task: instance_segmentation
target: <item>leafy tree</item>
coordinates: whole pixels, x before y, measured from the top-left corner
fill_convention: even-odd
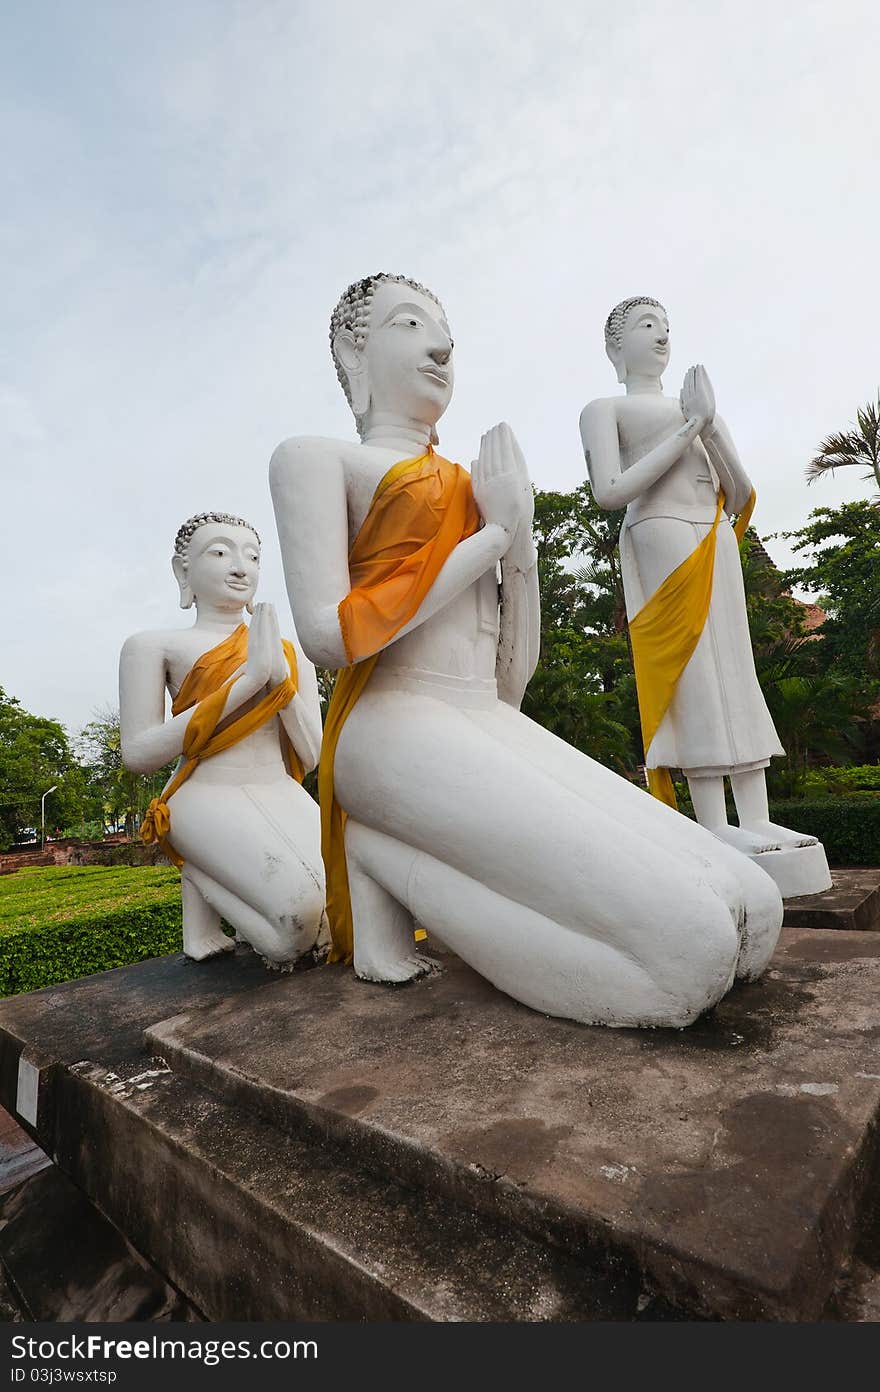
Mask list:
[[[604,763],[624,770],[633,768],[637,760],[634,733],[638,723],[617,544],[620,515],[600,511],[586,483],[571,493],[536,492],[534,532],[539,555],[538,572],[541,601],[541,656],[523,702],[524,712],[577,748]]]
[[[6,849],[24,836],[28,829],[40,827],[41,795],[54,784],[57,788],[45,799],[46,828],[62,827],[74,824],[82,818],[86,802],[85,780],[71,749],[63,726],[55,720],[30,714],[16,698],[10,696],[0,687],[0,850]]]
[[[122,828],[131,839],[136,836],[149,801],[159,793],[171,774],[173,763],[151,775],[142,775],[127,771],[122,762],[119,709],[107,705],[95,712],[95,718],[83,728],[77,739],[77,746],[91,803],[104,831]]]
[[[824,640],[800,637],[777,642],[775,646],[766,650],[760,663],[759,678],[777,732],[785,750],[785,762],[771,761],[768,783],[772,791],[792,797],[802,790],[808,768],[815,762],[849,763],[862,741],[861,721],[866,713],[866,697],[863,683],[846,673],[824,667],[821,646]]]
[[[830,435],[823,440],[816,455],[807,466],[806,475],[809,484],[829,471],[833,475],[837,467],[858,466],[868,470],[864,477],[868,480],[873,479],[880,490],[880,393],[877,402],[870,402],[857,412],[856,426],[851,430]]]
[[[828,615],[821,629],[825,663],[860,679],[873,679],[875,701],[878,696],[876,677],[880,676],[880,510],[866,500],[844,504],[834,509],[825,507],[813,510],[806,525],[794,532],[782,534],[795,552],[804,553],[803,563],[785,573],[785,584],[800,587],[818,596],[818,602]]]

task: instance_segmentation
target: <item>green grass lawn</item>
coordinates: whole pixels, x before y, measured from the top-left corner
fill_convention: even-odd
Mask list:
[[[0,877],[0,995],[11,995],[181,949],[180,873],[176,868],[166,867],[36,867]]]

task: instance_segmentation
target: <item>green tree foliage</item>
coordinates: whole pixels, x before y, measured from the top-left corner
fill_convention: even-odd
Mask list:
[[[787,572],[784,583],[814,593],[828,616],[822,628],[822,641],[826,665],[859,679],[873,681],[874,701],[878,699],[877,679],[880,675],[880,510],[866,499],[834,508],[815,508],[805,526],[796,531],[782,534],[796,552],[803,554],[803,563]]]
[[[804,623],[804,607],[791,597],[792,575],[776,569],[751,529],[740,548],[757,675],[786,755],[784,763],[773,759],[768,773],[771,790],[791,796],[802,788],[809,767],[816,762],[850,760],[862,748],[870,697],[863,675],[840,669],[826,641],[827,625],[809,634]]]
[[[101,833],[122,827],[130,838],[135,838],[149,801],[159,793],[171,774],[173,763],[151,775],[141,775],[127,771],[122,762],[119,710],[108,705],[95,712],[95,717],[79,734],[76,743],[92,811],[101,824]]]
[[[85,801],[85,780],[71,749],[63,726],[55,720],[33,715],[24,709],[20,702],[0,688],[0,850],[7,849],[31,830],[40,828],[41,795],[54,784],[57,788],[45,799],[46,830],[71,825],[82,817]]]
[[[536,492],[534,530],[539,556],[538,570],[541,599],[541,657],[523,702],[523,712],[593,758],[621,770],[633,770],[638,759],[634,735],[638,722],[616,537],[622,515],[599,510],[586,483],[572,493]]]
[[[837,468],[851,466],[866,468],[865,480],[874,480],[880,490],[880,393],[877,402],[870,402],[857,412],[856,426],[851,430],[830,435],[823,440],[816,455],[807,466],[806,475],[809,484],[826,473],[833,473]]]

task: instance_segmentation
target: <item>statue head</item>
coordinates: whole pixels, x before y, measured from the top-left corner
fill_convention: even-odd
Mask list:
[[[369,412],[389,412],[428,425],[436,442],[434,427],[450,401],[453,385],[452,340],[443,308],[434,293],[407,277],[379,273],[354,283],[344,292],[332,314],[330,328],[331,351],[338,376],[355,417],[359,435],[364,436]]]
[[[175,538],[172,568],[180,589],[180,608],[187,609],[200,602],[231,610],[244,606],[253,613],[253,600],[259,577],[260,555],[260,538],[254,527],[242,518],[220,512],[208,512],[193,516],[181,525]]]
[[[669,361],[669,323],[665,309],[658,300],[644,296],[630,298],[619,303],[611,311],[605,325],[605,338],[606,352],[616,370],[618,381],[624,383],[630,375],[661,377]]]

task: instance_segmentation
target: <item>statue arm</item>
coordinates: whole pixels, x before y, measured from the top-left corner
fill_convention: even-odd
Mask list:
[[[716,414],[712,426],[702,430],[701,439],[725,493],[725,510],[729,513],[739,513],[746,506],[752,490],[752,484],[740,460],[727,424]]]
[[[315,668],[302,650],[298,641],[294,637],[293,642],[296,650],[298,675],[298,690],[288,705],[279,713],[282,724],[303,766],[304,773],[308,773],[317,766],[320,754],[322,731],[319,693]]]
[[[519,710],[527,686],[536,668],[540,647],[540,603],[537,566],[537,554],[530,533],[521,552],[517,538],[501,563],[500,629],[496,665],[499,699]]]
[[[692,416],[678,429],[642,458],[625,470],[621,469],[616,417],[613,401],[597,400],[585,407],[580,419],[581,436],[592,490],[599,506],[607,510],[621,509],[657,482],[681,456],[699,434],[704,422],[699,416]]]
[[[348,567],[348,513],[342,462],[332,441],[296,438],[277,447],[270,465],[270,484],[290,601],[298,634],[307,654],[315,663],[335,670],[348,664],[337,609],[351,589]],[[459,544],[449,557],[414,618],[390,641],[409,633],[439,612],[497,563],[510,544],[510,534],[500,524],[490,523]]]

